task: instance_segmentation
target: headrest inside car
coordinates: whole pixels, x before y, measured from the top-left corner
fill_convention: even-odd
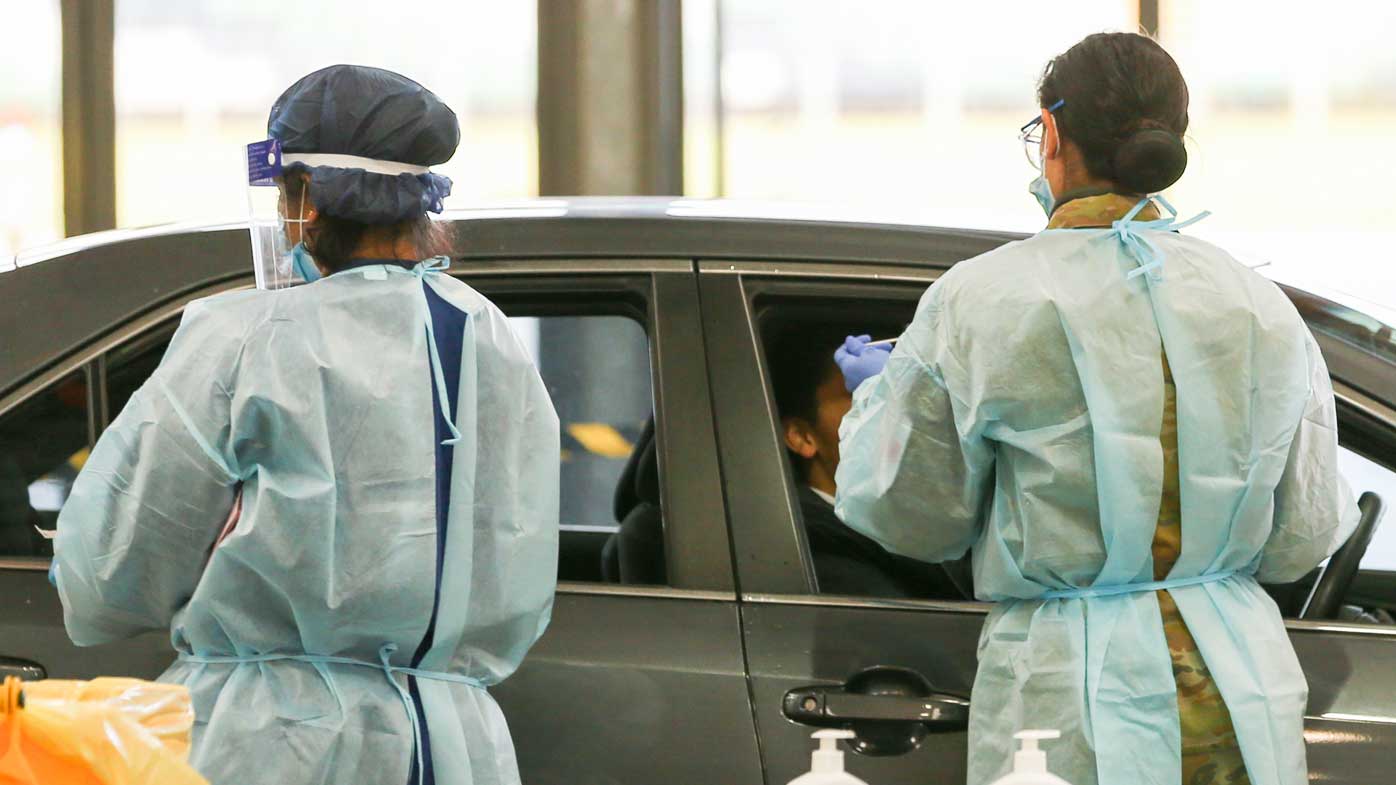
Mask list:
[[[654,419],[652,414],[647,420],[617,483],[613,501],[613,510],[617,524],[622,521],[642,500],[657,504],[658,490],[656,457],[654,453]],[[639,489],[642,482],[647,483],[654,489],[652,494],[642,496]],[[643,463],[653,467],[645,472],[640,471]],[[646,474],[650,477],[646,480],[641,474]]]

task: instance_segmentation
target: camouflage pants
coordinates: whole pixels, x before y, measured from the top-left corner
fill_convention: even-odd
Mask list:
[[[1180,727],[1182,739],[1182,785],[1249,785],[1249,779],[1229,713],[1205,663],[1171,596],[1161,590],[1158,594],[1178,692]]]
[[[1188,629],[1176,604],[1167,591],[1157,593],[1177,688],[1182,750],[1182,785],[1249,785],[1250,781],[1243,761],[1230,714],[1192,635]],[[1160,438],[1164,461],[1164,471],[1159,513],[1152,550],[1156,580],[1164,579],[1178,560],[1182,544],[1181,508],[1176,390],[1168,361],[1165,355],[1162,360],[1165,398]]]

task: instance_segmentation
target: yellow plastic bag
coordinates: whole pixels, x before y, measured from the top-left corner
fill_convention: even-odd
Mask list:
[[[22,684],[18,679],[7,679],[0,693],[0,785],[209,785],[186,762],[193,716],[187,691],[184,687],[119,678],[100,678],[89,682],[45,681]]]

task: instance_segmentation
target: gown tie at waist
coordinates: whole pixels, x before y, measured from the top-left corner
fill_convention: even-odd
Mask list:
[[[386,643],[379,650],[379,661],[375,662],[348,657],[310,654],[270,654],[235,656],[204,656],[181,653],[178,658],[181,662],[197,664],[253,664],[283,661],[296,661],[315,665],[331,664],[373,668],[381,671],[397,692],[402,701],[412,727],[419,784],[424,781],[422,730],[414,701],[409,691],[395,679],[393,675],[400,673],[417,678],[462,684],[482,690],[486,688],[484,683],[477,679],[458,674],[394,665],[389,660],[398,647],[393,643]]]
[[[1055,599],[1081,599],[1093,597],[1106,597],[1168,590],[1223,581],[1239,574],[1236,569],[1221,572],[1206,574],[1185,578],[1173,578],[1152,582],[1095,586],[1049,591],[1034,599],[1050,600]]]

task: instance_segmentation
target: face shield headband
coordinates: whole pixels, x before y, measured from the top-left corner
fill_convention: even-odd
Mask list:
[[[362,170],[369,173],[392,176],[401,174],[422,175],[430,173],[430,167],[341,154],[303,153],[284,153],[278,140],[269,139],[246,146],[249,225],[253,267],[258,289],[279,289],[319,279],[320,274],[304,245],[306,187],[300,194],[300,210],[296,218],[287,218],[281,204],[285,169],[297,165],[308,168],[327,167]],[[291,244],[288,229],[290,224],[296,224],[301,242]]]

